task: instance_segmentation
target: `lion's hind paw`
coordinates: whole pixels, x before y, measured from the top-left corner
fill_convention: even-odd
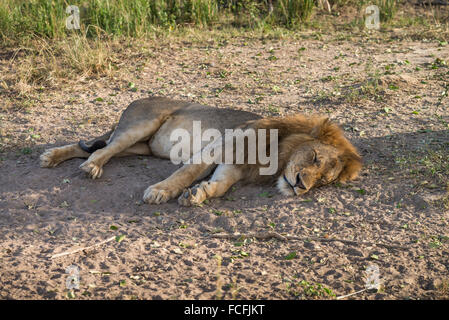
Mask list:
[[[59,151],[58,148],[50,148],[52,149],[47,149],[45,152],[40,155],[40,166],[43,168],[51,168],[57,166],[61,161],[62,160],[58,159],[58,155]]]

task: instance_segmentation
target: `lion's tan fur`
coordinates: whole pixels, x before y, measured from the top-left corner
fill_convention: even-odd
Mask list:
[[[187,102],[158,97],[153,97],[135,101],[129,105],[112,131],[90,142],[100,139],[107,140],[107,145],[91,154],[82,150],[78,144],[73,144],[48,150],[41,155],[41,167],[52,167],[73,157],[89,158],[79,167],[89,174],[91,178],[100,178],[103,172],[103,167],[111,157],[137,154],[144,155],[153,155],[164,158],[169,158],[170,151],[173,146],[167,137],[176,128],[183,128],[192,134],[192,122],[200,120],[205,128],[215,128],[223,134],[226,129],[267,129],[267,146],[265,151],[270,150],[270,143],[269,129],[278,129],[278,170],[274,176],[261,176],[259,172],[261,164],[221,164],[217,167],[213,164],[186,164],[166,179],[147,188],[144,194],[144,201],[151,203],[165,202],[181,194],[178,202],[182,205],[199,204],[207,198],[221,196],[235,183],[242,180],[249,182],[258,183],[270,180],[274,177],[278,177],[278,188],[284,194],[301,194],[313,187],[329,183],[336,180],[345,181],[356,178],[362,166],[361,158],[354,146],[345,138],[341,129],[325,117],[297,115],[280,118],[262,118],[256,114],[244,111],[209,107]],[[207,176],[215,170],[210,180],[190,188],[194,182]]]

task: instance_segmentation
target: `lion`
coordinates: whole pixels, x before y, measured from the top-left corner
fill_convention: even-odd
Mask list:
[[[102,177],[104,165],[113,157],[136,155],[150,155],[170,160],[170,153],[175,143],[170,138],[172,132],[176,129],[182,128],[192,133],[194,121],[200,121],[203,128],[215,128],[222,134],[228,129],[240,128],[257,130],[264,129],[277,129],[277,154],[278,164],[276,172],[271,175],[261,175],[259,169],[263,166],[260,162],[239,164],[225,163],[187,162],[164,180],[150,186],[144,191],[143,201],[150,204],[164,203],[177,197],[179,205],[186,206],[199,205],[207,199],[223,196],[231,186],[240,181],[250,183],[276,183],[280,193],[287,196],[301,196],[313,188],[329,184],[337,181],[344,182],[355,179],[361,170],[362,160],[356,149],[345,137],[341,128],[326,117],[320,116],[307,116],[299,114],[285,117],[276,117],[264,118],[254,113],[245,111],[213,107],[161,97],[149,97],[132,102],[122,114],[118,122],[109,132],[86,143],[81,142],[48,149],[40,156],[40,166],[50,168],[72,158],[88,158],[79,166],[92,180]],[[201,149],[208,143],[203,142]],[[209,176],[208,180],[201,181]]]

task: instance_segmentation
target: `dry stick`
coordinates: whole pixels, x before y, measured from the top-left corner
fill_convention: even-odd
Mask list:
[[[339,300],[355,295],[366,291],[367,290],[366,288],[361,290],[360,290],[352,293],[341,296],[336,297],[337,300]]]
[[[382,243],[378,243],[359,241],[349,240],[334,238],[310,237],[301,237],[286,235],[282,235],[276,232],[264,232],[260,233],[254,233],[242,234],[238,233],[234,234],[213,234],[209,237],[215,238],[233,240],[241,238],[241,237],[254,238],[262,240],[273,238],[283,241],[293,240],[306,241],[336,242],[334,241],[356,245],[381,246],[386,248],[397,249],[402,249],[407,251],[408,247],[396,245],[391,245]]]
[[[87,250],[101,245],[111,241],[115,240],[116,237],[114,236],[98,243],[94,244],[94,245],[81,248],[72,251],[68,251],[51,256],[50,259],[54,259],[59,257],[68,255],[80,252],[81,251]]]

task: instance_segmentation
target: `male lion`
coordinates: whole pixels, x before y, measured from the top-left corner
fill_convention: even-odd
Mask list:
[[[114,156],[141,155],[154,155],[161,158],[169,159],[171,150],[175,143],[169,139],[173,130],[183,128],[192,134],[193,122],[200,120],[203,128],[216,128],[222,134],[228,129],[240,128],[257,130],[262,129],[278,129],[278,163],[277,172],[270,176],[260,175],[259,170],[262,166],[258,161],[254,164],[219,164],[197,163],[185,164],[166,179],[147,188],[142,199],[147,203],[160,204],[178,196],[178,204],[188,206],[201,203],[208,198],[223,196],[233,184],[239,181],[256,182],[265,182],[276,179],[279,191],[285,195],[302,195],[314,187],[328,184],[335,181],[347,181],[356,178],[361,168],[361,158],[352,144],[345,138],[341,129],[325,117],[296,115],[283,118],[262,118],[256,114],[244,111],[209,107],[198,104],[173,100],[161,97],[152,97],[132,102],[123,113],[117,125],[109,132],[86,143],[82,142],[46,150],[40,157],[41,167],[53,167],[66,160],[77,157],[88,158],[80,167],[93,179],[101,177],[104,165]],[[213,176],[208,180],[191,187],[194,182],[208,176],[213,171]],[[207,145],[206,141],[201,147]]]

